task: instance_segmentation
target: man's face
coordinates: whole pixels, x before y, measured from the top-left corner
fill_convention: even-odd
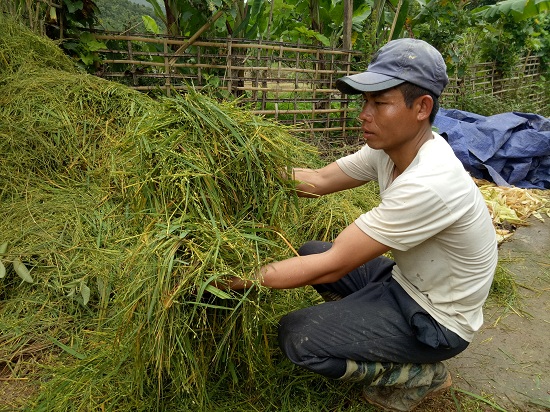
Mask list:
[[[364,101],[362,110],[359,116],[362,124],[363,137],[369,147],[386,151],[393,151],[397,150],[417,135],[419,128],[418,121],[416,116],[415,103],[410,109],[406,106],[402,92],[396,88],[386,90],[377,92],[364,92],[363,97]]]

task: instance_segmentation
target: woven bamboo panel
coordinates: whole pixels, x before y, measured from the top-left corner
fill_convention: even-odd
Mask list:
[[[109,33],[95,33],[96,38],[106,43],[108,48],[99,52],[103,59],[103,65],[96,75],[118,81],[145,92],[157,90],[169,95],[175,91],[184,91],[190,88],[238,97],[242,106],[254,112],[274,119],[312,137],[321,134],[352,142],[357,138],[359,103],[358,99],[342,95],[335,87],[336,79],[365,69],[368,57],[353,51],[279,42],[266,42],[231,39],[198,40],[191,43],[189,39],[142,35],[124,35]],[[531,56],[521,61],[505,78],[499,77],[493,63],[480,63],[470,68],[465,76],[452,78],[441,99],[442,107],[458,107],[462,96],[507,95],[524,88],[528,97],[546,105],[545,94],[532,86],[540,79],[539,57]]]
[[[278,42],[254,42],[230,39],[199,40],[189,44],[186,39],[142,35],[138,36],[97,33],[96,38],[106,43],[109,49],[99,51],[103,58],[103,66],[97,74],[102,77],[114,79],[142,91],[160,90],[168,95],[175,90],[184,91],[191,87],[200,90],[230,94],[239,98],[242,105],[255,113],[268,116],[284,124],[291,125],[294,130],[310,133],[329,133],[336,132],[343,136],[355,134],[358,105],[355,99],[351,100],[340,94],[333,84],[337,78],[360,71],[366,66],[358,52]]]

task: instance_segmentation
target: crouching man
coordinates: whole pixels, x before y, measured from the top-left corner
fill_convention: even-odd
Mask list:
[[[445,63],[440,53],[426,42],[412,39],[400,39],[389,42],[378,51],[365,72],[338,79],[337,86],[342,93],[363,95],[363,107],[359,116],[366,145],[357,152],[317,170],[297,168],[292,171],[299,196],[316,197],[362,185],[373,180],[379,183],[381,200],[379,205],[361,215],[338,235],[333,243],[312,241],[299,248],[299,256],[269,264],[261,268],[256,280],[231,279],[227,286],[234,289],[248,288],[257,282],[272,288],[293,288],[311,284],[325,299],[325,303],[293,312],[280,319],[279,346],[293,363],[330,378],[363,382],[365,400],[386,410],[409,411],[418,405],[425,397],[450,386],[451,377],[442,361],[457,355],[466,348],[483,321],[482,306],[488,295],[497,262],[497,242],[494,228],[482,195],[445,140],[431,129],[438,107],[438,99],[448,82]],[[382,255],[390,251],[393,260]]]

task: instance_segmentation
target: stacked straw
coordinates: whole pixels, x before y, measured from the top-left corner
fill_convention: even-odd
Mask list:
[[[254,116],[234,103],[221,103],[193,92],[173,98],[160,97],[154,99],[126,87],[79,72],[54,43],[33,34],[13,20],[0,17],[0,303],[0,370],[9,369],[16,355],[40,347],[42,388],[27,407],[36,411],[100,411],[327,410],[327,399],[345,399],[345,388],[295,368],[281,354],[276,345],[276,323],[284,313],[320,302],[318,297],[310,288],[288,291],[271,291],[259,288],[243,293],[223,292],[209,286],[211,281],[231,276],[250,277],[264,263],[289,257],[305,239],[332,240],[347,224],[379,202],[375,184],[314,200],[296,198],[291,182],[281,179],[281,171],[293,166],[320,166],[316,150],[287,133],[283,127]],[[499,232],[503,220],[520,225],[531,215],[548,211],[547,193],[509,191],[478,181]]]
[[[257,117],[233,103],[220,103],[199,94],[153,99],[121,85],[80,73],[52,42],[36,36],[12,20],[0,16],[0,204],[0,260],[5,271],[0,283],[0,347],[0,359],[9,359],[9,349],[40,341],[58,356],[47,373],[40,395],[32,403],[33,410],[212,410],[235,403],[242,406],[254,400],[264,410],[282,408],[271,401],[280,380],[280,362],[290,368],[276,347],[276,321],[285,312],[318,302],[316,295],[308,288],[297,291],[268,291],[261,288],[243,294],[216,290],[208,283],[229,276],[250,277],[263,263],[288,257],[304,241],[311,238],[330,240],[362,211],[376,203],[377,191],[366,186],[357,197],[349,193],[315,201],[296,199],[291,182],[281,179],[281,171],[294,165],[316,166],[319,159],[314,149],[288,134],[282,127]],[[275,376],[272,386],[266,391],[266,380]]]

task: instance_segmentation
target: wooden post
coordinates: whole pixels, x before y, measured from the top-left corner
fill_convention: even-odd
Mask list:
[[[352,36],[352,29],[353,7],[353,0],[344,0],[344,9],[343,32],[343,49],[347,50],[351,50],[352,46],[351,40]]]
[[[171,67],[169,59],[168,44],[166,36],[163,43],[164,47],[164,56],[165,80],[165,91],[167,96],[170,97],[171,95]]]
[[[282,70],[282,62],[284,54],[284,50],[282,44],[280,44],[279,49],[278,67],[277,70],[277,77],[276,81],[277,87],[275,94],[276,100],[279,100],[279,96],[280,96],[279,92],[282,73],[281,68]],[[275,108],[276,112],[275,114],[275,118],[277,121],[279,117],[278,108],[279,110],[278,103],[278,102],[275,102]]]
[[[136,76],[136,65],[133,63],[130,66],[130,73],[132,77],[132,83],[133,87],[138,85],[138,80]],[[132,47],[132,43],[129,39],[127,42],[128,54],[129,59],[133,62],[134,61],[133,51]]]
[[[299,83],[298,79],[299,75],[300,74],[297,70],[294,74],[294,87],[295,91],[293,93],[293,101],[294,99],[293,106],[295,112],[293,115],[293,121],[295,125],[297,122],[297,115],[296,111],[298,110],[297,95],[298,95]],[[298,68],[300,67],[300,51],[296,50],[296,56],[295,67]],[[300,42],[298,42],[298,49],[300,45]]]
[[[226,60],[227,64],[226,72],[227,86],[228,92],[232,94],[233,93],[232,74],[232,40],[229,36],[227,42],[227,56]]]

